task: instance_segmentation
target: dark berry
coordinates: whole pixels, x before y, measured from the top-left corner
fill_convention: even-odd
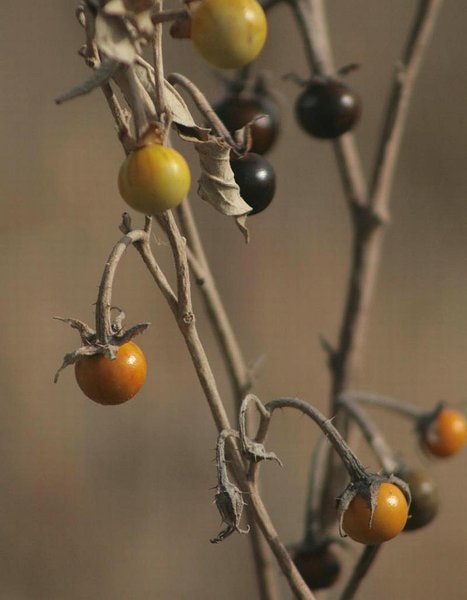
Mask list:
[[[298,570],[308,587],[312,590],[322,589],[331,587],[337,581],[341,569],[340,562],[333,552],[327,546],[312,550],[301,550],[296,553],[293,559]]]
[[[361,103],[359,97],[344,83],[335,79],[313,78],[297,99],[295,109],[297,118],[303,129],[311,135],[323,139],[333,139],[351,130],[359,120],[361,113]]]
[[[439,508],[439,498],[437,485],[430,475],[422,470],[406,468],[397,473],[397,476],[408,484],[412,498],[409,510],[409,517],[403,531],[412,531],[423,527],[432,521],[437,515]]]
[[[269,206],[274,196],[276,184],[274,170],[270,163],[263,157],[258,154],[250,153],[242,158],[235,158],[231,159],[231,166],[235,180],[239,187],[241,196],[253,209],[248,215],[253,215],[259,213]]]
[[[249,122],[254,121],[251,126],[252,145],[251,152],[259,154],[264,154],[270,150],[277,137],[279,129],[279,113],[274,104],[259,96],[246,98],[237,95],[233,95],[226,98],[214,107],[215,112],[223,122],[227,128],[232,134],[237,130],[243,127]]]

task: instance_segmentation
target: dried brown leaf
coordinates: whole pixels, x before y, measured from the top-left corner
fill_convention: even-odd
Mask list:
[[[198,193],[202,199],[206,201],[223,214],[227,216],[239,217],[246,214],[253,209],[241,198],[239,187],[235,181],[230,164],[230,147],[220,139],[211,137],[210,141],[195,143],[195,147],[199,155],[202,172],[198,182]]]

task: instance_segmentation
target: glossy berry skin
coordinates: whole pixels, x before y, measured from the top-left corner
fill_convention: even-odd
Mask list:
[[[239,187],[241,196],[245,201],[253,210],[247,214],[252,215],[260,213],[268,207],[274,196],[276,186],[275,173],[273,168],[269,162],[263,157],[257,154],[249,153],[245,157],[231,160],[231,166],[235,180]]]
[[[373,518],[370,526],[371,510],[369,500],[358,494],[351,502],[343,517],[342,526],[344,531],[355,541],[368,545],[375,545],[388,541],[400,533],[405,527],[408,516],[408,503],[401,489],[392,483],[384,482],[380,487],[377,496],[377,504],[373,514]]]
[[[228,129],[232,134],[237,130],[243,128],[248,122],[255,121],[250,125],[250,130],[252,141],[251,152],[259,154],[264,154],[270,150],[276,140],[279,130],[279,114],[277,108],[270,102],[260,97],[244,97],[233,95],[226,98],[214,107],[216,113]]]
[[[77,383],[86,396],[95,402],[104,405],[116,405],[124,403],[136,395],[146,381],[147,365],[145,357],[141,349],[134,343],[130,341],[121,345],[118,350],[117,357],[113,360],[101,354],[81,358],[75,364],[75,375]]]
[[[127,156],[119,171],[118,185],[121,196],[129,206],[135,210],[147,215],[156,215],[175,207],[184,199],[189,190],[191,179],[189,167],[181,154],[172,148],[166,147],[159,144],[151,144],[136,149]]]
[[[440,458],[450,457],[460,451],[467,444],[467,420],[463,413],[452,409],[442,408],[426,427],[422,430],[422,445],[433,455]]]
[[[302,128],[312,136],[323,139],[334,139],[351,130],[359,120],[361,113],[361,102],[357,95],[344,83],[338,80],[316,78],[311,80],[307,86],[297,99],[295,109],[297,119]]]
[[[411,502],[409,510],[409,517],[403,531],[413,531],[423,527],[430,523],[437,515],[439,508],[439,497],[437,485],[428,473],[420,469],[405,469],[397,473],[397,476],[408,484],[411,494]]]
[[[267,31],[267,20],[263,9],[257,0],[203,0],[193,10],[191,28],[191,39],[196,49],[207,62],[216,67],[223,69],[230,69],[241,68],[255,59],[262,49],[266,39]]]
[[[298,570],[308,587],[312,590],[324,589],[332,586],[337,580],[339,576],[341,568],[340,562],[333,552],[327,547],[314,550],[303,550],[299,551],[294,555],[293,560]]]

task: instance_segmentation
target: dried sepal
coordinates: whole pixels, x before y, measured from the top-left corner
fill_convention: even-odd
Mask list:
[[[342,538],[346,536],[342,526],[344,514],[356,496],[361,496],[367,503],[370,510],[369,527],[372,528],[373,518],[377,506],[377,502],[380,488],[383,483],[391,483],[400,488],[406,499],[409,508],[411,501],[411,496],[409,488],[407,484],[399,478],[393,475],[388,476],[384,476],[368,473],[366,477],[362,479],[351,481],[337,501],[337,507],[339,528],[339,532]]]
[[[371,500],[372,496],[371,490],[372,482],[368,479],[362,479],[364,480],[351,481],[337,500],[337,507],[339,530],[340,537],[347,537],[343,529],[342,525],[344,513],[345,513],[356,496],[361,496],[366,500],[371,511],[370,523],[371,523],[371,519],[374,512],[374,493],[373,496],[373,505]],[[382,482],[380,481],[377,490]]]
[[[214,538],[210,539],[210,543],[219,543],[236,531],[243,534],[247,534],[250,529],[249,525],[245,530],[240,527],[240,523],[243,510],[245,503],[243,499],[241,491],[232,483],[228,479],[219,483],[216,489],[216,493],[214,501],[222,518],[222,522],[227,526]]]
[[[87,356],[91,356],[97,353],[96,347],[91,345],[83,346],[72,352],[68,353],[64,356],[62,364],[57,371],[54,378],[54,383],[57,383],[60,374],[66,367],[74,364],[81,358]]]
[[[114,336],[120,345],[127,342],[131,340],[138,335],[142,334],[149,327],[150,323],[148,321],[143,323],[139,323],[133,326],[128,329],[122,331]]]
[[[68,324],[73,328],[78,330],[81,338],[82,346],[76,350],[66,354],[60,367],[57,371],[54,378],[54,383],[57,383],[61,371],[67,367],[74,364],[83,357],[101,354],[113,360],[117,357],[119,347],[145,331],[151,323],[139,323],[127,329],[123,328],[123,321],[125,317],[125,313],[118,308],[118,313],[111,325],[111,334],[108,340],[104,342],[98,339],[96,331],[82,321],[73,318],[53,317],[56,319]]]
[[[95,330],[93,329],[84,322],[80,320],[72,318],[67,318],[56,316],[55,315],[54,319],[65,323],[69,325],[73,328],[78,330],[83,344],[87,344],[92,343],[95,339]]]
[[[243,454],[247,457],[247,459],[253,462],[258,462],[264,460],[275,460],[282,468],[283,464],[281,460],[280,460],[274,452],[267,452],[263,444],[252,441],[247,436],[242,439],[242,450]]]
[[[252,462],[258,462],[264,460],[275,460],[280,466],[284,465],[274,452],[266,452],[264,445],[262,443],[256,442],[250,439],[247,434],[246,419],[247,409],[252,401],[259,412],[264,416],[270,418],[270,414],[265,409],[258,397],[257,397],[252,394],[248,394],[243,401],[240,409],[239,418],[239,434],[242,452],[247,459]]]
[[[215,503],[222,518],[222,522],[227,526],[216,537],[211,539],[211,543],[217,543],[223,540],[235,531],[245,534],[249,532],[249,526],[245,529],[240,528],[240,523],[244,505],[242,494],[238,487],[231,482],[228,476],[225,454],[225,443],[227,438],[231,436],[239,438],[239,433],[233,430],[222,430],[218,436],[216,447],[217,484],[216,488]]]

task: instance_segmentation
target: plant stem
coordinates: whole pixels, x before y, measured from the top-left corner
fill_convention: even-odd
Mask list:
[[[204,249],[189,201],[186,198],[177,210],[182,230],[188,241],[192,254],[191,262],[189,253],[188,258],[196,277],[196,282],[198,286],[215,333],[220,346],[224,362],[227,368],[236,406],[238,410],[244,395],[250,390],[253,382],[248,366],[244,358],[234,331],[216,286]]]
[[[290,398],[286,397],[273,400],[269,402],[265,405],[265,409],[271,413],[275,410],[288,407],[295,409],[310,417],[321,429],[331,443],[349,474],[352,480],[364,478],[367,474],[363,465],[351,450],[340,433],[327,417],[326,417],[317,409],[311,405],[297,398]]]
[[[154,70],[155,98],[155,106],[159,120],[161,120],[166,110],[165,97],[164,71],[162,49],[162,39],[163,29],[162,22],[157,22],[154,27],[153,46]],[[155,2],[154,9],[155,15],[162,12],[163,6],[163,0],[158,0]]]
[[[393,474],[397,469],[398,463],[391,449],[388,445],[384,437],[371,420],[359,406],[355,402],[350,395],[342,394],[339,398],[339,404],[344,407],[346,411],[357,424],[363,433],[365,438],[370,446],[373,450],[383,470],[388,474]]]
[[[345,587],[340,597],[340,600],[351,600],[355,595],[361,583],[369,570],[381,548],[381,544],[379,545],[366,546],[362,552],[350,578]]]
[[[420,408],[410,404],[405,403],[390,397],[378,394],[365,392],[353,392],[349,391],[340,395],[339,399],[339,403],[344,404],[355,403],[373,405],[391,411],[417,422],[422,417],[427,414],[426,410]]]
[[[115,273],[121,258],[129,246],[137,243],[142,240],[147,236],[146,231],[129,231],[114,247],[107,260],[100,283],[96,307],[96,329],[97,339],[100,343],[107,344],[112,334],[110,308],[111,310],[111,299],[112,289]]]
[[[177,210],[182,230],[187,239],[191,251],[188,255],[188,261],[195,274],[197,283],[218,342],[228,372],[236,407],[239,411],[243,396],[252,388],[252,381],[251,374],[241,351],[239,344],[216,286],[204,249],[188,198],[187,197]],[[280,600],[276,583],[273,566],[267,544],[258,529],[256,523],[251,517],[251,508],[247,505],[246,510],[251,526],[250,535],[260,596],[260,600]]]
[[[244,469],[244,464],[235,439],[227,439],[234,474],[239,486],[249,499],[249,504],[255,519],[275,556],[296,597],[301,600],[313,600],[314,597],[301,577],[284,545],[280,540],[272,522],[261,499],[257,489],[247,478]],[[232,429],[226,412],[212,371],[203,346],[199,337],[191,304],[191,298],[187,289],[190,285],[189,278],[176,274],[179,287],[177,296],[186,298],[186,310],[183,314],[179,309],[176,314],[179,328],[184,338],[201,385],[207,399],[217,428],[219,432]],[[188,267],[186,249],[179,231],[173,218],[162,218],[159,222],[167,234],[172,249],[177,270],[187,271]],[[152,256],[148,241],[141,245],[141,251]],[[183,317],[187,310],[193,316],[188,320]]]

